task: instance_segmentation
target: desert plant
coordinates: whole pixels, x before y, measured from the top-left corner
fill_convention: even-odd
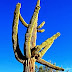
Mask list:
[[[52,38],[49,38],[44,42],[40,45],[37,45],[36,47],[36,42],[37,32],[44,32],[45,30],[44,29],[40,30],[38,29],[41,28],[45,23],[45,21],[43,21],[38,27],[37,25],[38,15],[40,8],[40,0],[38,0],[37,3],[37,4],[35,8],[34,13],[31,19],[29,24],[26,23],[20,13],[21,3],[18,3],[16,6],[16,8],[14,14],[13,26],[12,35],[13,48],[15,55],[16,59],[24,65],[24,71],[22,72],[35,72],[35,62],[37,62],[52,68],[58,70],[63,70],[65,69],[56,66],[48,62],[43,59],[42,58],[42,57],[50,47],[53,43],[55,39],[59,36],[60,36],[60,33],[59,32],[51,37]],[[18,25],[19,19],[22,23],[27,29],[25,36],[24,51],[24,55],[21,53],[18,42]],[[43,48],[45,49],[42,49]]]

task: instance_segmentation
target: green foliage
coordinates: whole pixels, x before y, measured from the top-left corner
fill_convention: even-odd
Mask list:
[[[46,66],[43,66],[43,65],[39,67],[36,65],[35,66],[35,72],[62,72],[64,71],[55,70]],[[55,63],[54,64],[55,66]]]
[[[37,72],[38,68],[37,64],[36,66],[35,64],[35,72]]]

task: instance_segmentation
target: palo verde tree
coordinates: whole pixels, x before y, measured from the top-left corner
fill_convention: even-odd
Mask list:
[[[40,0],[38,0],[36,6],[32,17],[29,24],[27,24],[23,18],[20,13],[21,3],[18,3],[16,6],[16,8],[14,12],[13,29],[12,27],[13,31],[12,29],[12,36],[13,48],[15,56],[15,57],[18,61],[24,65],[24,71],[22,72],[35,72],[35,62],[37,62],[41,64],[45,65],[56,70],[60,70],[64,71],[64,69],[60,67],[54,65],[48,62],[41,58],[43,57],[43,56],[46,52],[51,46],[56,38],[61,35],[60,34],[59,32],[51,37],[52,38],[49,38],[44,42],[39,45],[36,46],[36,42],[37,32],[44,32],[45,30],[44,29],[40,30],[39,30],[45,23],[45,21],[44,21],[38,26],[37,27],[38,15],[40,8]],[[18,38],[18,29],[19,19],[22,23],[27,29],[25,36],[24,51],[24,55],[22,54],[19,47]]]

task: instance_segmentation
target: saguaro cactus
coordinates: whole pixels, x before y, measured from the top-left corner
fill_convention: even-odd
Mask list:
[[[44,29],[40,30],[38,29],[41,28],[45,23],[45,21],[43,21],[38,27],[37,25],[38,15],[40,8],[40,0],[38,0],[37,3],[36,7],[35,8],[34,13],[31,19],[29,24],[26,23],[20,13],[21,3],[18,3],[16,6],[16,8],[14,14],[13,26],[12,35],[13,48],[15,55],[16,59],[24,65],[24,71],[22,72],[35,72],[35,62],[36,62],[40,63],[49,67],[57,70],[61,70],[64,71],[64,69],[60,67],[58,67],[48,62],[43,59],[42,58],[42,57],[50,47],[53,43],[55,39],[59,36],[60,36],[60,33],[59,32],[51,37],[52,38],[49,38],[44,42],[40,45],[37,45],[36,47],[36,38],[37,32],[44,32],[45,30]],[[24,52],[24,55],[22,54],[19,48],[18,39],[18,25],[19,19],[21,21],[23,25],[27,28],[27,31],[25,35]]]

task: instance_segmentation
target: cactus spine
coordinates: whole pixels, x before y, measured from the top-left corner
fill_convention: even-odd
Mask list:
[[[38,0],[37,3],[36,7],[35,8],[34,13],[31,19],[29,24],[26,23],[22,17],[20,13],[21,4],[19,2],[16,6],[16,8],[14,14],[13,26],[12,35],[13,48],[15,55],[16,59],[24,65],[24,71],[22,72],[35,72],[35,62],[36,62],[40,63],[49,67],[57,70],[61,70],[64,71],[64,69],[60,67],[58,67],[54,65],[53,65],[50,63],[40,58],[43,56],[53,43],[55,39],[59,36],[60,36],[60,33],[58,33],[54,35],[50,38],[49,38],[44,42],[40,45],[37,45],[36,47],[36,38],[37,32],[44,32],[45,30],[44,29],[40,30],[38,29],[41,28],[45,23],[45,21],[43,21],[38,27],[37,25],[38,15],[40,8],[40,0]],[[19,19],[21,21],[23,25],[27,28],[27,31],[25,35],[24,52],[24,55],[22,54],[19,48],[18,39],[18,25]],[[39,51],[43,48],[44,48],[40,53]]]

